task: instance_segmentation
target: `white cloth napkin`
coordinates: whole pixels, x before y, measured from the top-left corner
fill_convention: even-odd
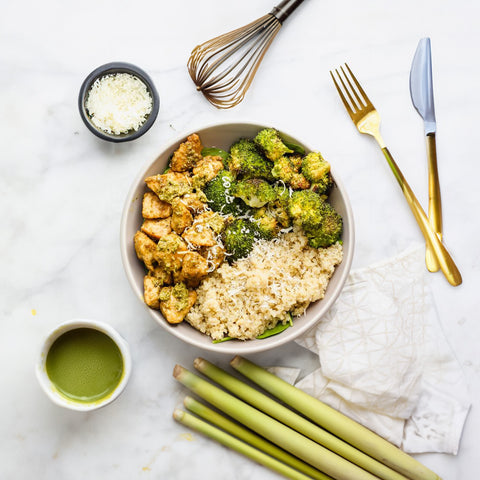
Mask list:
[[[423,247],[415,247],[394,258],[364,269],[351,272],[340,297],[328,313],[315,328],[299,339],[297,343],[319,355],[320,368],[297,382],[296,386],[353,418],[410,453],[431,452],[457,453],[462,430],[471,403],[461,368],[445,338],[427,286]]]

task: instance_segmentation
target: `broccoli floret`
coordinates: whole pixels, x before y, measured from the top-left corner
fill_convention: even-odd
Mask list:
[[[320,181],[312,183],[310,188],[315,192],[326,197],[327,197],[331,190],[334,184],[333,179],[330,173],[327,173]]]
[[[286,183],[289,183],[294,173],[296,172],[292,163],[288,157],[283,156],[276,161],[272,170],[272,175],[276,178]]]
[[[243,219],[237,219],[226,227],[222,234],[222,238],[225,249],[229,255],[228,260],[230,263],[246,256],[250,253],[256,240],[262,237],[256,224],[249,220]]]
[[[294,190],[304,190],[310,188],[311,184],[310,183],[305,177],[302,173],[294,173],[291,178],[289,184]]]
[[[260,146],[264,152],[267,158],[275,162],[277,160],[287,153],[293,153],[293,151],[285,145],[280,136],[277,130],[273,128],[267,128],[260,131],[257,135],[254,140],[256,144]]]
[[[290,195],[290,189],[284,185],[275,185],[274,190],[276,195],[275,199],[267,204],[267,207],[269,211],[274,217],[281,227],[286,228],[291,225],[291,221],[290,217],[288,213],[288,206]]]
[[[299,173],[298,162],[297,156],[292,157],[288,157],[284,156],[277,160],[272,170],[272,175],[285,183],[289,185],[294,189],[306,189],[310,187],[310,183],[305,177],[302,173]],[[295,160],[296,164],[291,160],[293,159]]]
[[[300,170],[303,162],[303,158],[302,155],[298,154],[293,154],[295,155],[289,155],[288,157],[292,165],[294,171],[298,173]]]
[[[288,202],[288,213],[295,223],[303,227],[317,225],[318,221],[318,216],[322,206],[323,200],[318,194],[310,190],[300,190],[298,191],[294,191]]]
[[[243,200],[250,207],[258,208],[263,206],[276,198],[276,194],[273,188],[269,183],[262,179],[256,178],[252,179],[249,179],[236,182],[232,189],[232,195]]]
[[[226,170],[221,170],[217,175],[217,176],[207,183],[203,190],[210,208],[215,211],[223,214],[242,215],[246,213],[246,207],[241,201],[232,195],[232,188],[235,182],[233,174]]]
[[[253,217],[261,236],[267,240],[271,239],[277,235],[279,230],[279,226],[274,214],[268,207],[263,207],[256,210]]]
[[[343,225],[342,218],[329,203],[323,201],[320,219],[321,219],[316,227],[304,228],[305,233],[309,240],[308,241],[309,245],[315,248],[326,247],[332,245],[340,240],[343,229]]]
[[[316,193],[323,194],[327,194],[333,185],[333,180],[330,171],[330,164],[325,160],[319,152],[312,152],[305,156],[302,162],[301,171],[307,180],[309,180],[312,184],[312,188]]]
[[[295,223],[301,226],[305,234],[309,240],[309,245],[316,248],[329,246],[339,240],[341,236],[343,226],[341,217],[333,208],[330,204],[325,201],[317,194],[311,190],[294,191],[289,201],[288,208],[288,212]]]
[[[230,150],[229,169],[233,174],[236,177],[244,179],[253,178],[262,178],[268,180],[272,180],[273,178],[271,172],[273,165],[270,161],[264,158],[259,152],[255,144],[251,140],[245,139],[241,139],[231,146]]]

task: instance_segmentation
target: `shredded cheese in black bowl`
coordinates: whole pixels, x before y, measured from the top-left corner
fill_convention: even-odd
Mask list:
[[[132,64],[120,62],[113,62],[101,66],[90,73],[84,81],[80,90],[78,102],[80,114],[87,128],[98,137],[111,142],[122,142],[134,140],[148,131],[153,124],[157,116],[159,108],[159,97],[153,82],[146,72]]]

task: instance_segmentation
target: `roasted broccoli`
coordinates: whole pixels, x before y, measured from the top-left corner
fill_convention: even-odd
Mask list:
[[[327,247],[335,243],[340,240],[343,228],[342,218],[329,203],[323,202],[320,215],[320,220],[317,226],[308,228],[304,228],[305,233],[309,240],[308,241],[309,245],[315,248]]]
[[[330,171],[330,164],[325,160],[323,158],[321,154],[317,152],[312,152],[305,156],[302,162],[301,171],[305,178],[311,182],[311,187],[317,194],[328,194],[328,193],[333,185],[333,180]]]
[[[243,200],[250,207],[258,208],[263,206],[276,198],[276,194],[272,186],[265,180],[257,178],[242,180],[235,183],[231,189],[232,195]]]
[[[245,213],[246,207],[241,201],[232,195],[232,188],[235,182],[233,174],[226,170],[221,170],[216,177],[206,184],[203,191],[207,199],[207,203],[210,208],[215,211],[224,214],[241,215]]]
[[[293,151],[285,145],[278,132],[278,131],[273,128],[267,128],[260,131],[255,137],[254,142],[261,147],[265,154],[267,158],[275,162],[283,156],[288,153],[293,153]]]
[[[251,140],[245,139],[241,139],[231,146],[230,150],[229,169],[235,177],[243,179],[254,178],[262,178],[268,180],[274,180],[271,172],[273,165],[272,163],[261,155],[256,146]]]
[[[268,240],[271,239],[277,235],[279,231],[279,225],[275,217],[275,214],[268,207],[263,207],[256,210],[253,216],[255,222],[262,238],[264,238]]]
[[[288,156],[289,159],[295,172],[300,172],[301,167],[303,162],[303,158],[302,155],[298,154],[294,154]]]
[[[284,156],[277,160],[272,170],[272,175],[276,178],[291,186],[294,189],[306,189],[310,187],[310,183],[303,174],[298,171],[298,156],[290,157]],[[296,163],[291,160],[294,159]]]
[[[322,200],[320,196],[311,190],[301,190],[299,191],[294,191],[288,201],[288,213],[295,223],[302,226],[316,225],[318,221],[318,215],[321,208]]]
[[[267,204],[268,211],[272,214],[281,227],[286,228],[291,225],[291,221],[290,217],[288,213],[288,206],[290,195],[290,189],[284,184],[274,185],[274,190],[276,195],[275,199]]]
[[[280,180],[286,183],[289,183],[293,175],[296,171],[292,163],[288,157],[284,156],[276,161],[272,169],[272,174],[275,178]]]
[[[288,203],[288,212],[295,224],[300,225],[309,240],[309,245],[317,248],[331,245],[340,239],[342,231],[342,221],[341,217],[333,208],[330,204],[325,201],[317,194],[311,190],[294,191]]]
[[[261,236],[258,227],[254,222],[246,219],[237,219],[226,227],[222,234],[222,238],[225,249],[228,254],[228,260],[230,263],[246,256],[250,253],[256,240],[262,237]]]

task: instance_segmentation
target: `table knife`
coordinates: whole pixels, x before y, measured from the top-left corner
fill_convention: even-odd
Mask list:
[[[431,57],[431,47],[430,38],[423,38],[419,42],[414,56],[410,73],[410,92],[412,101],[415,108],[424,121],[428,162],[428,188],[429,196],[428,215],[430,224],[441,240],[442,238],[442,211],[436,152],[436,124],[434,104],[432,72]],[[439,264],[432,250],[427,245],[425,258],[427,267],[429,271],[434,272],[439,270]]]

